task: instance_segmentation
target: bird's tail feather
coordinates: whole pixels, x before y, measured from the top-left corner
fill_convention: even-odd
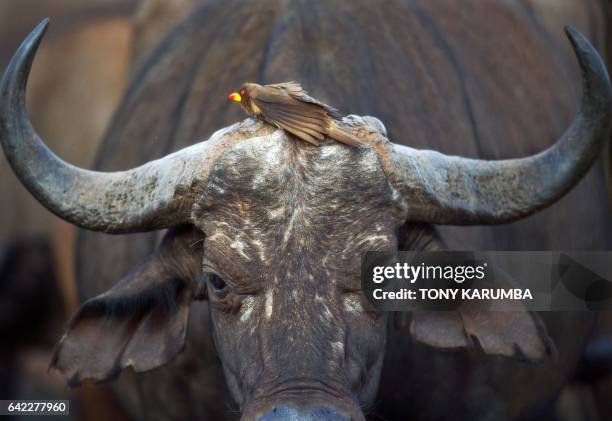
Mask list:
[[[363,144],[363,141],[339,127],[333,122],[332,122],[329,127],[327,131],[327,135],[332,138],[347,145],[351,146],[358,147]]]

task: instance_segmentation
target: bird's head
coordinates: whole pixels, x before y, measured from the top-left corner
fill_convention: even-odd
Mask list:
[[[250,94],[252,90],[260,86],[260,85],[253,83],[244,83],[237,92],[231,93],[227,98],[231,100],[239,103],[245,107],[247,106],[249,102]]]

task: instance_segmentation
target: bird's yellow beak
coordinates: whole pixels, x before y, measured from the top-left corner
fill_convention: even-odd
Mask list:
[[[233,93],[228,96],[229,101],[230,100],[232,100],[237,102],[241,102],[242,98],[240,94],[236,92]]]

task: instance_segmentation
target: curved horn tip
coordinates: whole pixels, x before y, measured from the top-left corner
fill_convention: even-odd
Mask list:
[[[50,20],[48,17],[46,17],[41,20],[41,21],[36,27],[34,31],[42,31],[44,32],[47,28],[49,24]]]
[[[6,68],[4,75],[0,83],[2,93],[8,86],[16,81],[11,80],[16,77],[21,80],[20,84],[23,88],[28,77],[35,54],[48,27],[49,23],[49,19],[45,18],[34,28],[22,43]]]
[[[573,48],[575,54],[579,62],[583,79],[584,95],[593,97],[592,100],[597,99],[595,103],[600,104],[604,103],[609,107],[612,103],[612,87],[606,66],[598,52],[587,37],[569,25],[565,25],[565,32]]]
[[[49,18],[44,18],[31,32],[28,36],[23,42],[22,46],[28,46],[32,45],[36,48],[40,42],[46,31],[49,25]]]
[[[564,29],[567,37],[569,40],[575,52],[580,60],[583,54],[587,54],[591,52],[595,52],[598,58],[597,51],[587,37],[577,30],[570,25],[566,25]]]
[[[569,38],[571,42],[574,42],[574,39],[576,39],[580,37],[584,38],[581,33],[568,24],[564,26],[564,30],[566,34],[567,37]]]
[[[569,25],[565,25],[565,31],[566,35],[581,63],[585,57],[589,63],[602,63],[597,67],[602,67],[605,71],[605,67],[597,50],[592,44],[588,38],[580,32]],[[591,52],[594,57],[591,57]]]

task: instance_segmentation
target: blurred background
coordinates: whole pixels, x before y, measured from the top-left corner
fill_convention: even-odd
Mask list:
[[[186,16],[201,0],[0,0],[0,70],[4,68],[20,42],[43,17],[50,17],[53,23],[37,56],[28,88],[30,115],[34,125],[53,151],[69,163],[89,168],[105,129],[132,75],[152,48],[172,26]],[[67,320],[77,307],[74,268],[75,229],[52,215],[36,202],[17,180],[0,153],[0,329],[0,399],[70,399],[72,404],[70,419],[89,420],[127,419],[107,386],[87,386],[70,391],[59,373],[47,371],[52,350]],[[612,377],[603,375],[585,361],[584,370],[576,374],[576,381],[562,392],[557,411],[559,420],[612,420]],[[605,7],[594,8],[585,0],[584,13],[577,15],[566,0],[533,0],[531,5],[544,23],[559,28],[568,21],[579,28],[596,28],[588,34],[612,57],[612,42],[608,42],[609,17]],[[607,352],[605,341],[592,345],[591,353]]]
[[[39,21],[48,16],[53,23],[37,55],[28,89],[28,102],[31,118],[37,130],[48,142],[48,146],[68,162],[85,167],[90,165],[108,122],[120,99],[131,74],[149,50],[173,24],[194,7],[196,0],[145,1],[131,0],[1,0],[0,5],[0,68],[4,69],[18,45]],[[59,373],[47,370],[53,346],[62,334],[64,325],[77,308],[74,268],[75,229],[45,210],[20,184],[7,163],[4,154],[0,154],[0,313],[0,399],[70,399],[72,404],[71,419],[92,420],[124,419],[108,388],[101,386],[69,390]]]

